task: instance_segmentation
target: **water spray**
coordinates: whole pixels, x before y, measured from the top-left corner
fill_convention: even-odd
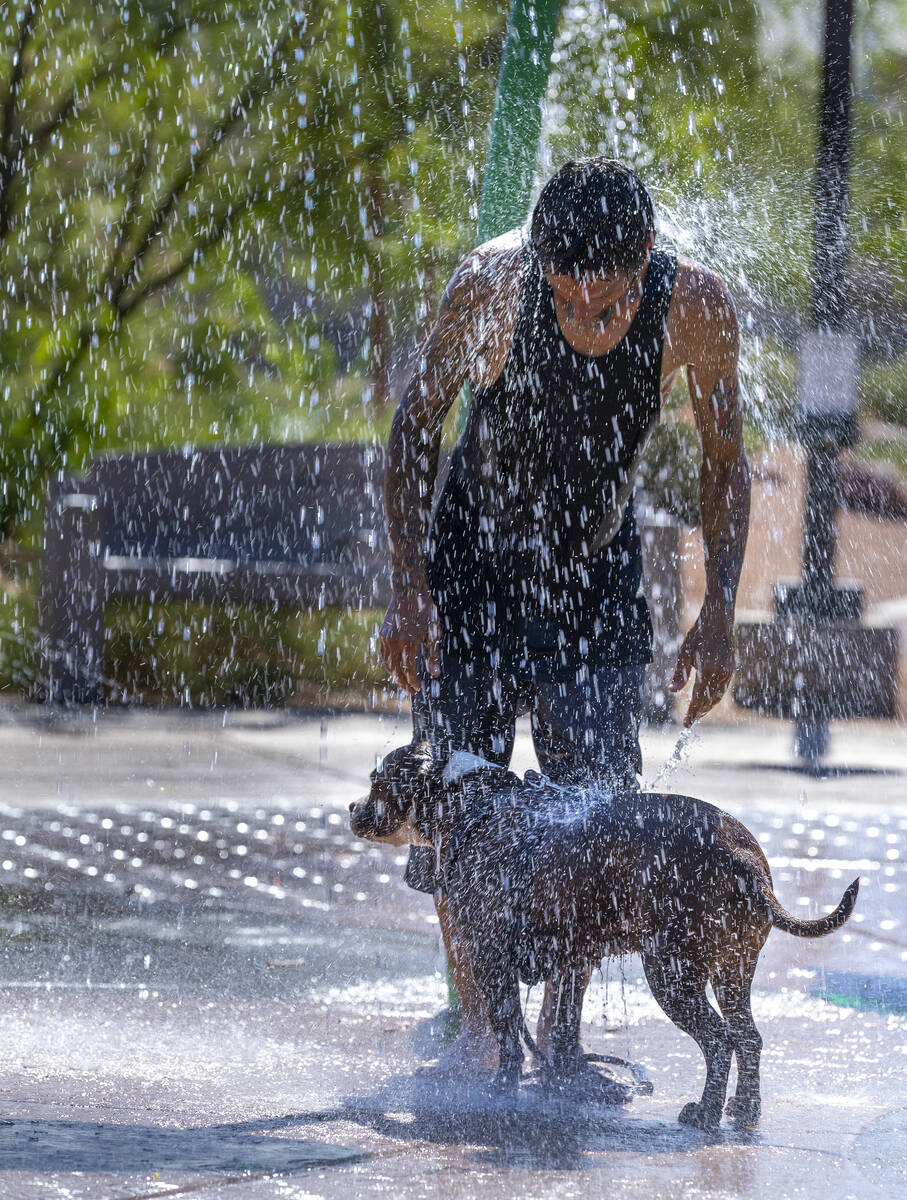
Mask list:
[[[694,733],[693,727],[684,727],[678,737],[671,754],[650,782],[644,787],[644,791],[654,791],[670,779],[689,756],[690,748],[700,740],[698,733]]]

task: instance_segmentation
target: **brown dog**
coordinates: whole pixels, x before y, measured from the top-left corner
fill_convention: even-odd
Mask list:
[[[790,915],[773,895],[769,866],[757,841],[739,821],[711,805],[689,797],[655,793],[608,796],[600,792],[560,788],[528,773],[525,780],[470,755],[455,754],[445,767],[437,767],[426,744],[393,750],[373,774],[370,797],[351,808],[352,832],[372,840],[433,845],[448,893],[452,925],[467,942],[475,977],[482,992],[499,1046],[498,1086],[516,1087],[522,1068],[521,1034],[526,1038],[517,985],[555,979],[562,1000],[556,1024],[551,1068],[556,1075],[572,1071],[580,1017],[581,980],[607,955],[640,954],[652,994],[670,1019],[699,1043],[708,1073],[700,1102],[687,1103],[678,1117],[684,1123],[712,1130],[720,1123],[732,1055],[738,1057],[737,1091],[726,1110],[740,1126],[754,1126],[760,1115],[759,1061],[762,1042],[750,1010],[750,990],[758,956],[772,926],[801,937],[823,936],[844,924],[854,907],[860,880],[850,884],[837,908],[823,919],[802,921]],[[722,1015],[706,1000],[706,984],[712,984]]]

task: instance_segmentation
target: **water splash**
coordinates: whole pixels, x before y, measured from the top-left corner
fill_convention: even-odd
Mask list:
[[[653,791],[670,780],[682,764],[688,759],[691,748],[701,740],[700,735],[691,728],[684,728],[681,732],[669,757],[649,783],[645,786],[644,790]]]

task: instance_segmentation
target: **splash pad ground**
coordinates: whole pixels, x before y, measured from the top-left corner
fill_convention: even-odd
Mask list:
[[[426,1031],[444,996],[433,909],[400,883],[400,852],[353,841],[346,829],[346,804],[361,793],[375,756],[406,739],[409,719],[253,713],[115,712],[56,716],[44,709],[10,705],[0,711],[0,1190],[9,1197],[268,1196],[572,1196],[604,1191],[617,1197],[907,1196],[907,935],[904,900],[907,883],[907,732],[892,726],[835,727],[829,779],[806,779],[791,770],[790,730],[774,725],[705,726],[663,786],[717,802],[745,819],[768,851],[779,895],[799,915],[816,915],[833,904],[854,874],[864,879],[856,915],[844,933],[809,943],[772,933],[757,974],[753,1009],[764,1039],[764,1120],[755,1135],[725,1127],[715,1141],[675,1123],[678,1110],[702,1086],[700,1052],[655,1009],[634,959],[610,964],[594,982],[584,1010],[586,1047],[645,1063],[655,1090],[622,1109],[545,1100],[529,1085],[511,1105],[414,1075],[430,1051]],[[652,779],[673,750],[677,730],[645,734],[646,779]],[[519,737],[516,766],[533,765],[527,738]]]

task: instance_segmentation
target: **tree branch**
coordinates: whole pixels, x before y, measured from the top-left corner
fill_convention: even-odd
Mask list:
[[[19,153],[39,149],[65,124],[66,120],[76,112],[83,97],[87,97],[102,79],[114,74],[114,62],[108,59],[97,64],[84,81],[75,81],[67,94],[43,123],[33,130],[22,129],[18,142]]]
[[[246,121],[253,106],[274,85],[283,55],[292,36],[289,27],[269,54],[266,64],[249,82],[234,99],[211,131],[204,146],[194,155],[174,181],[151,215],[137,242],[130,265],[121,275],[111,297],[112,301],[118,305],[120,297],[136,279],[143,261],[155,239],[164,227],[180,199],[227,137],[240,125]]]
[[[125,321],[145,299],[176,281],[194,264],[198,262],[204,253],[223,238],[239,215],[248,210],[261,193],[256,188],[230,204],[207,233],[169,269],[149,281],[125,300],[115,306],[119,326]],[[101,330],[89,325],[83,325],[77,334],[74,345],[58,362],[48,375],[35,396],[36,411],[40,411],[50,396],[62,386],[85,356],[93,337],[110,337],[113,330]]]
[[[84,356],[96,331],[92,326],[82,325],[76,337],[75,346],[59,360],[35,394],[34,412],[42,411],[48,398],[60,388]]]
[[[205,252],[224,238],[239,214],[248,210],[259,196],[259,192],[255,190],[248,193],[240,199],[231,203],[218,219],[213,226],[174,266],[147,282],[125,300],[121,300],[116,306],[118,315],[121,319],[125,319],[140,303],[154,293],[162,290],[177,280],[192,266],[198,263]]]
[[[146,177],[151,155],[150,141],[145,139],[129,173],[130,177],[125,203],[118,225],[116,238],[107,279],[107,290],[110,298],[116,307],[123,290],[121,286],[122,275],[119,265],[131,235],[144,181]]]
[[[61,101],[45,122],[33,130],[23,130],[18,140],[18,147],[20,155],[27,150],[40,149],[56,133],[75,110],[79,97],[79,89],[74,86],[67,96]]]
[[[8,237],[11,211],[11,187],[21,159],[16,132],[18,100],[25,67],[25,51],[33,36],[35,23],[43,0],[28,0],[19,23],[17,43],[0,120],[0,243]]]

